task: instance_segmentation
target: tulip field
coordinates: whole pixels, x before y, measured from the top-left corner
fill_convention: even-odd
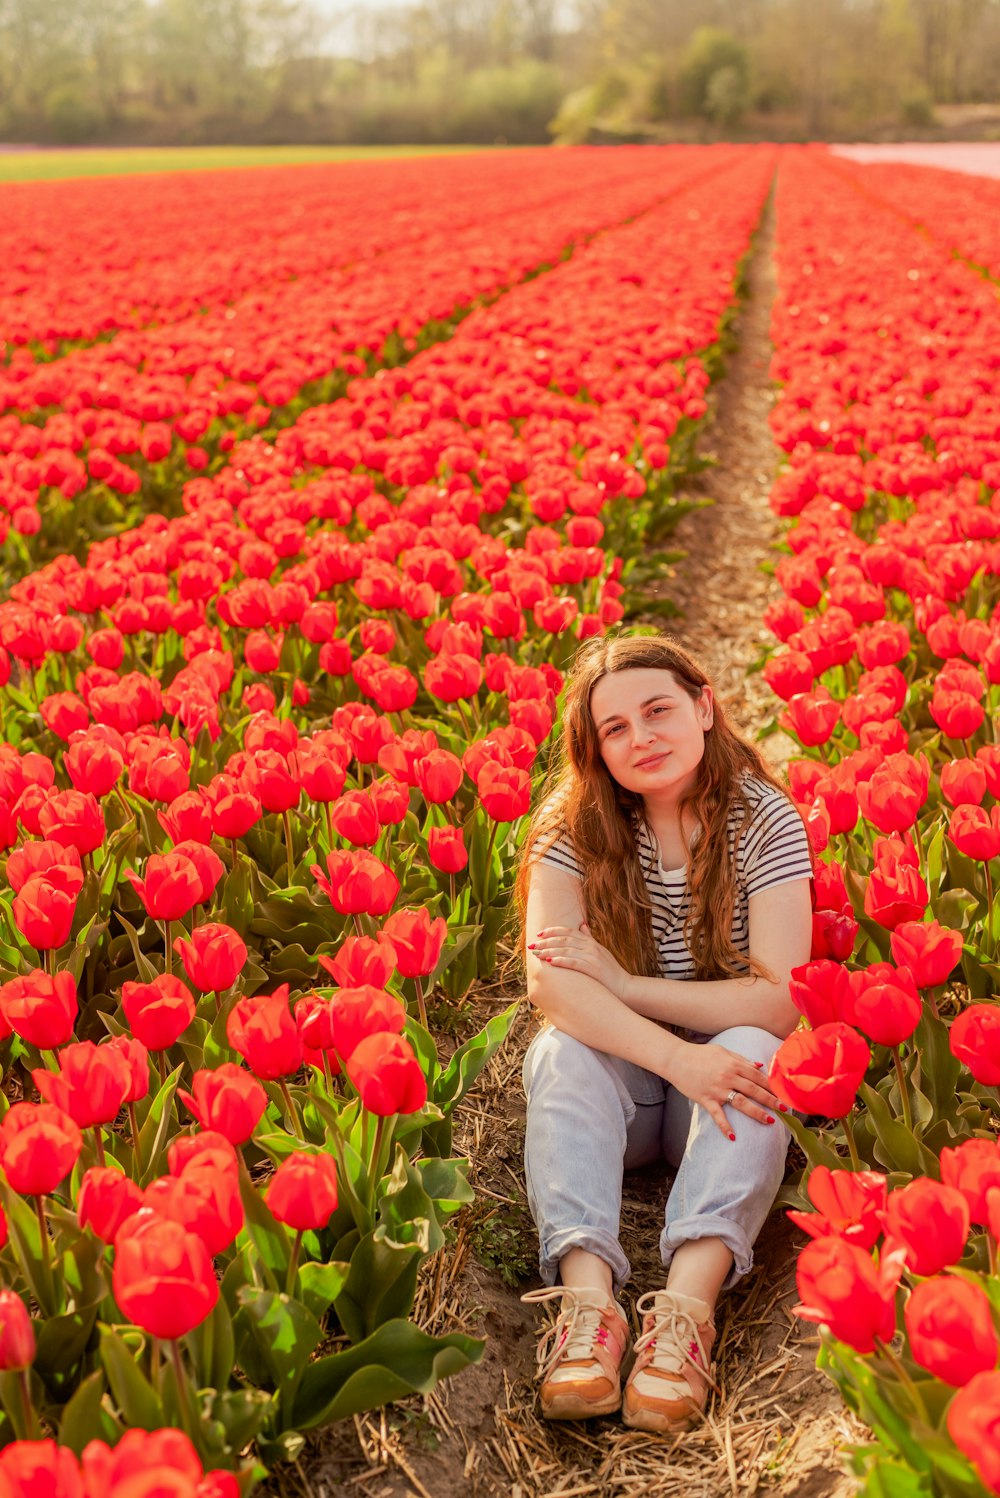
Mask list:
[[[521,828],[558,733],[563,671],[579,641],[644,615],[693,468],[748,256],[773,201],[778,293],[772,316],[776,515],[784,520],[763,670],[783,728],[802,746],[788,773],[816,852],[813,960],[792,981],[803,1022],[777,1053],[772,1079],[808,1164],[781,1195],[807,1239],[798,1259],[799,1315],[822,1327],[820,1361],[872,1435],[849,1459],[871,1498],[1000,1494],[1000,1006],[1000,742],[1000,185],[917,167],[860,166],[816,148],[718,146],[501,153],[6,185],[0,241],[0,1188],[0,1496],[234,1498],[303,1454],[314,1431],[457,1377],[484,1352],[478,1338],[416,1325],[417,1283],[475,1193],[452,1140],[455,1113],[511,1030],[518,1004],[496,1002],[483,1029],[454,1046],[452,1019],[510,957],[511,889]]]

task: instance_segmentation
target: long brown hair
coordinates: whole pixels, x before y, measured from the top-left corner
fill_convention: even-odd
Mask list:
[[[570,671],[564,704],[562,737],[556,769],[531,820],[522,848],[515,889],[523,955],[524,923],[532,862],[564,834],[568,836],[581,870],[583,908],[592,933],[630,973],[656,976],[660,972],[652,925],[652,910],[636,837],[637,823],[651,832],[641,796],[618,785],[604,764],[590,706],[592,689],[604,675],[636,669],[668,670],[681,688],[697,701],[710,679],[697,662],[669,635],[609,635],[587,642],[576,655]],[[787,794],[754,746],[733,730],[717,700],[695,783],[682,805],[692,809],[701,831],[692,848],[688,873],[690,908],[684,935],[700,979],[769,973],[733,945],[731,931],[737,894],[735,862],[728,856],[730,812],[738,810],[737,843],[754,812],[743,783],[747,773]]]

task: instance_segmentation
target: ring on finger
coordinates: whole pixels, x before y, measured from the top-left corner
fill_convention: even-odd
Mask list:
[[[724,1100],[725,1105],[731,1105],[734,1101],[737,1095],[736,1089],[731,1089]]]

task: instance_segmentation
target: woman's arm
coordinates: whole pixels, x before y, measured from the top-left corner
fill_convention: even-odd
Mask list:
[[[790,970],[809,961],[812,933],[810,881],[802,878],[761,891],[749,899],[749,954],[775,977],[773,982],[761,977],[697,981],[627,976],[622,997],[624,1003],[641,1015],[712,1035],[739,1024],[756,1026],[784,1039],[795,1027],[800,1016],[789,997]]]
[[[539,863],[532,870],[526,917],[528,997],[558,1029],[594,1049],[631,1061],[666,1078],[684,1047],[684,1043],[617,996],[596,977],[532,957],[541,930],[556,926],[578,929],[584,921],[579,880],[567,872]]]
[[[783,1039],[795,1026],[799,1017],[787,994],[791,969],[808,961],[811,948],[811,907],[809,879],[798,879],[760,891],[749,899],[749,950],[752,957],[775,976],[773,982],[757,977],[697,981],[629,975],[592,937],[583,922],[573,926],[568,919],[543,923],[534,939],[534,949],[545,965],[574,973],[578,980],[595,977],[632,1012],[646,1018],[713,1035],[739,1024],[752,1025]]]
[[[600,977],[546,960],[538,952],[540,932],[558,927],[579,933],[584,921],[578,881],[572,874],[538,863],[532,871],[526,917],[528,997],[557,1028],[593,1049],[636,1064],[655,1073],[706,1110],[726,1137],[733,1138],[723,1107],[734,1089],[740,1110],[761,1123],[768,1122],[768,1110],[783,1107],[763,1081],[762,1066],[721,1046],[693,1044],[669,1033],[663,1026],[624,1003]],[[593,947],[608,960],[601,972],[622,971],[612,957],[588,937]]]

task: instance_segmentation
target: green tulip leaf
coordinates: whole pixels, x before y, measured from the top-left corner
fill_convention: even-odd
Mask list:
[[[302,1301],[313,1316],[319,1321],[327,1314],[330,1308],[341,1294],[348,1277],[350,1266],[348,1262],[332,1261],[328,1263],[307,1262],[298,1269],[298,1287]]]
[[[145,1118],[139,1130],[137,1153],[140,1184],[144,1186],[157,1175],[169,1139],[173,1100],[183,1072],[183,1066],[179,1065],[162,1084],[152,1099]]]
[[[386,1321],[372,1335],[355,1346],[312,1362],[305,1370],[294,1399],[294,1424],[297,1429],[306,1429],[361,1413],[415,1393],[429,1393],[440,1380],[481,1359],[485,1343],[458,1333],[433,1338],[403,1319]]]
[[[242,1364],[248,1338],[252,1343],[255,1356],[266,1372],[266,1381],[280,1397],[281,1408],[287,1415],[292,1397],[311,1355],[322,1341],[323,1333],[316,1319],[303,1303],[283,1293],[259,1290],[247,1285],[239,1294],[240,1310],[234,1324],[237,1360]]]
[[[475,1199],[475,1192],[468,1179],[470,1161],[463,1159],[430,1158],[415,1162],[424,1191],[433,1202],[438,1216],[449,1215]]]
[[[116,1444],[122,1433],[121,1427],[103,1404],[107,1384],[104,1370],[99,1368],[82,1381],[64,1408],[59,1424],[58,1433],[59,1444],[70,1448],[79,1457],[90,1440],[99,1439],[112,1446]]]
[[[131,1350],[120,1334],[110,1327],[100,1326],[100,1357],[113,1395],[126,1425],[139,1427],[148,1431],[155,1431],[167,1423],[164,1408],[158,1395],[140,1370]]]

